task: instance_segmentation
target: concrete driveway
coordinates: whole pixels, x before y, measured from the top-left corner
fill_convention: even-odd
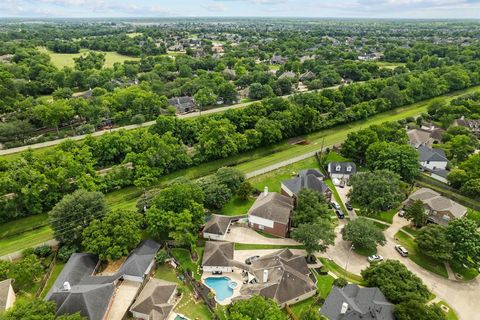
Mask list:
[[[378,253],[386,259],[401,261],[407,268],[421,278],[430,290],[439,298],[447,302],[457,313],[460,319],[465,320],[479,320],[478,312],[479,308],[477,304],[480,297],[480,281],[478,278],[470,282],[462,282],[446,279],[430,272],[422,268],[407,258],[402,257],[395,251],[394,246],[397,244],[394,238],[395,233],[404,226],[410,223],[397,215],[393,218],[393,224],[385,231],[385,235],[387,242],[385,246],[378,248]],[[325,254],[318,255],[334,260],[341,267],[345,268],[348,259],[347,271],[358,274],[369,265],[366,258],[357,254],[353,251],[349,252],[350,247],[350,243],[343,241],[339,233],[344,223],[343,221],[337,228],[337,237],[335,245],[329,248]]]
[[[114,293],[113,302],[106,316],[106,320],[122,320],[128,311],[129,307],[133,302],[142,283],[127,280],[123,280]]]
[[[280,249],[268,249],[264,250],[235,250],[234,255],[234,260],[244,263],[247,258],[258,255],[258,256],[262,256],[273,253],[278,251]],[[295,254],[304,256],[305,254],[306,256],[306,251],[301,249],[291,249],[291,251]]]
[[[230,233],[226,234],[225,241],[236,242],[234,243],[255,244],[278,245],[298,245],[300,244],[292,239],[282,238],[269,238],[262,235],[258,233],[252,229],[247,227],[237,226],[232,226],[230,229]]]
[[[347,186],[347,184],[344,188],[338,187],[335,186],[336,189],[343,203],[344,204],[348,202],[348,198],[347,195],[351,188],[351,186]],[[351,220],[353,220],[357,218],[357,214],[356,214],[355,210],[348,210],[347,208],[347,212]]]

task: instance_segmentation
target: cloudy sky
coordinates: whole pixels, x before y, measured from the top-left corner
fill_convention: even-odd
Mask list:
[[[275,16],[304,17],[358,17],[381,18],[471,18],[480,19],[480,0],[139,0],[0,0],[0,17],[168,17],[191,16]]]

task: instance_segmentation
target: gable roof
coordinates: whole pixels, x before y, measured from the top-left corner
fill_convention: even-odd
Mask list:
[[[6,309],[9,295],[11,287],[13,280],[11,279],[5,279],[7,280],[0,281],[0,312],[4,311]]]
[[[210,219],[206,224],[203,231],[205,233],[207,233],[219,235],[223,235],[226,233],[231,222],[231,218],[226,216],[214,214],[213,213]]]
[[[159,244],[152,240],[145,240],[136,248],[132,251],[126,260],[121,267],[119,271],[122,275],[126,275],[131,276],[140,277],[144,276],[148,269],[156,254],[160,248]]]
[[[233,260],[234,252],[234,243],[230,242],[216,241],[208,241],[205,243],[205,247],[202,262],[202,267],[206,266],[227,267],[231,265],[231,260]]]
[[[430,148],[426,146],[422,145],[418,148],[419,155],[419,159],[421,162],[428,161],[444,162],[448,162],[445,153],[442,149],[434,148]]]
[[[173,106],[180,112],[184,112],[188,109],[190,110],[196,107],[195,103],[192,97],[187,96],[183,96],[181,97],[176,97],[168,99],[169,104]]]
[[[275,192],[269,192],[266,194],[264,193],[260,194],[248,212],[248,216],[254,216],[262,218],[283,224],[288,224],[293,208],[293,199]]]
[[[442,196],[437,192],[428,188],[420,188],[420,189],[411,194],[407,201],[412,200],[421,200],[425,204],[432,210],[437,211],[447,211],[451,213],[455,218],[460,218],[464,216],[468,209],[454,201]]]
[[[367,320],[394,320],[393,309],[394,311],[394,305],[388,301],[381,291],[377,288],[362,288],[355,284],[349,284],[343,288],[333,287],[324,304],[319,312],[331,320],[356,320],[360,319]],[[347,306],[346,310],[342,313],[342,307]]]
[[[137,312],[137,313],[153,315],[155,319],[166,319],[173,308],[173,305],[168,302],[176,290],[177,284],[172,282],[151,278],[142,290],[130,309],[131,312]]]
[[[306,169],[308,170],[303,170],[298,173],[297,177],[289,180],[282,181],[283,185],[294,194],[297,195],[301,190],[306,188],[311,189],[323,194],[329,189],[325,182],[322,180],[324,176],[319,170],[315,169]]]
[[[413,129],[406,132],[409,138],[410,144],[417,148],[422,145],[424,145],[431,146],[434,140],[431,136],[431,132],[426,131],[426,130],[417,129]]]
[[[258,293],[266,298],[274,299],[277,303],[282,304],[297,298],[305,294],[316,290],[316,282],[315,278],[311,273],[303,256],[293,254],[290,249],[284,249],[261,257],[253,262],[246,269],[257,278],[258,283],[244,285],[241,290],[242,295],[248,297]],[[267,275],[267,281],[264,283],[264,275]]]
[[[351,162],[332,162],[328,163],[328,172],[331,174],[345,174],[352,175],[356,173],[356,167],[355,163]],[[350,172],[349,170],[350,167]]]

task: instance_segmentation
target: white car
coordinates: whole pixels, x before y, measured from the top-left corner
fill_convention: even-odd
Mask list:
[[[369,262],[378,262],[383,261],[383,257],[380,255],[379,255],[376,254],[372,255],[367,258]]]

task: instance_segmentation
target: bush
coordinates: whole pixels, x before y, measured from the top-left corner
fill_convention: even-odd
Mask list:
[[[52,249],[51,246],[47,245],[44,245],[37,247],[34,249],[34,253],[37,257],[41,257],[44,258],[48,256],[52,253]]]
[[[134,124],[139,124],[137,125],[144,123],[145,121],[145,116],[141,114],[137,114],[132,117],[131,122]]]
[[[163,265],[169,257],[169,256],[166,250],[164,249],[160,249],[162,250],[159,250],[155,257],[156,263],[159,266]]]
[[[348,281],[343,278],[339,277],[341,278],[337,278],[333,281],[333,285],[341,288],[345,287],[348,283]]]
[[[34,254],[34,248],[26,248],[28,249],[24,249],[22,252],[22,256],[25,256],[23,257],[28,256]]]
[[[76,133],[81,135],[86,134],[92,133],[95,132],[95,127],[91,124],[84,124],[86,125],[82,125],[76,128]]]
[[[67,262],[71,256],[73,254],[77,252],[78,251],[78,247],[65,245],[66,246],[62,246],[58,251],[57,258],[60,262]]]

